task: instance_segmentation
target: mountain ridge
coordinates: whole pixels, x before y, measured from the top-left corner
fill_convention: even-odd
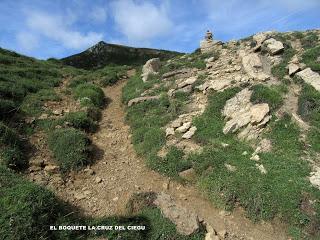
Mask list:
[[[96,69],[101,68],[105,66],[114,64],[119,65],[141,65],[145,63],[148,59],[153,58],[159,58],[162,60],[167,60],[173,57],[184,53],[179,52],[159,49],[145,48],[139,48],[122,45],[108,43],[101,41],[84,51],[61,59],[64,64],[79,68],[88,69]]]

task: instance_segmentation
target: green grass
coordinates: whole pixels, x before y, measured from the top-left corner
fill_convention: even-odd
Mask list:
[[[63,204],[55,197],[53,193],[24,179],[16,174],[0,166],[0,213],[0,239],[13,240],[38,239],[64,239],[59,237],[57,232],[49,231],[49,225],[54,225],[63,219],[63,216],[69,214],[65,210]]]
[[[304,49],[307,50],[307,49],[316,47],[319,43],[319,38],[317,34],[313,32],[308,32],[305,37],[301,39],[301,44]]]
[[[273,66],[271,70],[272,74],[280,80],[283,80],[286,75],[287,75],[288,71],[286,67],[287,67],[288,63],[291,59],[296,53],[297,52],[288,45],[285,45],[285,49],[282,55],[282,59],[280,63],[277,65]]]
[[[271,110],[275,110],[279,108],[283,102],[283,99],[280,92],[275,88],[266,86],[266,85],[259,84],[252,87],[253,92],[250,99],[252,103],[268,103],[269,106]]]
[[[89,150],[90,142],[86,135],[82,132],[78,130],[71,128],[66,128],[64,129],[57,129],[51,132],[48,137],[48,144],[51,151],[52,151],[56,161],[59,166],[62,173],[66,173],[72,170],[76,170],[80,169],[89,163],[90,163],[89,154]]]
[[[319,60],[317,63],[317,59],[320,55],[320,47],[319,45],[305,51],[302,56],[302,62],[304,63],[314,71],[320,71],[320,64]]]
[[[104,105],[105,101],[105,96],[103,90],[99,87],[93,84],[87,83],[83,83],[85,84],[79,84],[74,90],[74,95],[76,99],[80,101],[80,103],[84,106],[92,105],[97,107],[101,107]]]
[[[319,136],[320,126],[320,93],[310,85],[304,83],[302,87],[302,90],[299,97],[298,106],[298,111],[304,120],[308,122],[312,126],[308,133],[307,138],[310,144],[311,144],[311,148],[315,151],[320,152],[320,140]]]
[[[88,113],[83,111],[78,111],[80,112],[72,112],[65,115],[62,119],[58,120],[58,123],[64,123],[68,122],[71,126],[77,129],[83,130],[87,132],[95,132],[93,131],[97,130],[97,125],[89,115]]]
[[[13,129],[9,127],[5,124],[1,122],[0,123],[0,165],[3,165],[10,168],[17,170],[25,168],[27,166],[28,162],[23,151],[22,142],[17,132]]]

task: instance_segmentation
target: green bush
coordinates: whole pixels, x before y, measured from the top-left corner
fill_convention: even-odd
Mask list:
[[[308,138],[309,143],[311,144],[311,147],[314,151],[319,152],[320,152],[320,130],[318,129],[310,129],[307,136]]]
[[[313,125],[318,128],[320,128],[320,93],[310,85],[304,83],[299,97],[298,106],[298,110],[299,114],[303,117],[304,120],[308,121]]]
[[[304,49],[307,49],[315,47],[319,44],[319,38],[317,34],[312,32],[308,32],[310,33],[307,33],[305,37],[301,39],[301,44]]]
[[[25,156],[24,155],[20,148],[16,146],[7,146],[2,149],[0,147],[0,165],[6,166],[6,167],[17,170],[26,168],[28,163]]]
[[[285,49],[282,57],[282,61],[277,65],[273,66],[271,70],[272,74],[280,80],[284,80],[283,79],[288,72],[287,67],[288,63],[295,54],[296,52],[294,49],[288,46],[285,46]]]
[[[89,148],[90,142],[86,135],[82,132],[78,130],[71,128],[64,129],[57,129],[51,132],[48,137],[48,143],[49,147],[53,153],[55,159],[60,167],[60,170],[64,173],[68,172],[71,170],[77,170],[81,168],[89,163]]]
[[[79,111],[81,112],[76,112],[68,113],[63,119],[64,122],[68,122],[70,123],[72,127],[90,132],[94,132],[97,128],[97,126],[94,122],[88,115],[86,112],[85,112]]]
[[[269,104],[271,110],[275,110],[280,107],[283,102],[283,100],[281,94],[276,90],[265,85],[259,84],[252,87],[253,92],[250,99],[252,103],[268,103],[268,106]]]
[[[8,240],[42,239],[53,239],[52,234],[49,230],[49,225],[54,225],[60,214],[61,208],[59,201],[54,195],[54,194],[43,188],[32,183],[28,182],[5,168],[0,166],[0,213],[0,238]]]
[[[12,100],[0,99],[0,119],[8,118],[9,117],[13,115],[17,110],[17,106]]]
[[[320,46],[316,46],[316,47],[309,49],[304,52],[302,56],[302,62],[304,63],[313,70],[316,71],[320,71],[320,62],[318,61],[317,60],[320,55]]]
[[[74,93],[75,97],[80,100],[80,102],[84,105],[89,105],[93,104],[95,106],[99,107],[103,106],[103,105],[105,101],[105,96],[103,90],[99,87],[93,84],[90,84],[86,83],[84,84],[80,84],[75,88]]]

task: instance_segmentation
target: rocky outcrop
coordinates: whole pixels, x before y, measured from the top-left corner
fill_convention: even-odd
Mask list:
[[[221,41],[209,40],[202,40],[201,42],[200,40],[200,45],[201,53],[205,53],[212,52],[218,47],[222,45],[222,42]]]
[[[263,32],[255,34],[253,37],[253,39],[256,43],[256,48],[255,46],[254,51],[256,51],[260,49],[264,41],[268,39],[272,34],[274,32],[270,31],[266,31],[268,32]]]
[[[186,235],[190,235],[196,232],[199,228],[199,224],[198,217],[196,214],[177,204],[170,195],[164,193],[160,193],[154,202],[156,206],[158,206],[161,210],[163,215],[172,221],[176,226],[177,231],[181,234]]]
[[[257,53],[247,53],[243,50],[241,50],[240,52],[239,50],[239,55],[242,59],[242,64],[244,69],[247,73],[250,76],[255,79],[262,81],[264,81],[270,78],[270,76],[264,72],[263,67],[262,61]]]
[[[192,69],[187,68],[183,68],[183,69],[176,70],[168,72],[163,74],[162,77],[163,79],[167,79],[173,77],[175,77],[179,79],[180,78],[184,78],[191,77],[192,73],[193,73]]]
[[[265,40],[263,44],[265,45],[267,50],[270,54],[271,55],[275,55],[283,51],[284,50],[284,46],[282,42],[278,41],[273,38],[269,38],[271,39]]]
[[[145,63],[145,64],[142,69],[142,74],[141,76],[143,81],[146,82],[148,80],[149,76],[153,74],[157,74],[160,69],[161,65],[160,59],[158,58],[153,58],[149,60]]]
[[[234,97],[228,100],[221,114],[226,118],[227,121],[223,129],[223,133],[226,134],[230,132],[235,132],[239,130],[239,129],[243,129],[239,135],[246,138],[251,137],[249,138],[255,137],[252,133],[258,131],[262,126],[270,120],[270,116],[268,114],[270,110],[268,104],[264,103],[258,104],[251,104],[250,99],[252,92],[246,88],[240,92]]]
[[[316,90],[320,91],[320,75],[316,72],[313,71],[309,68],[307,68],[302,71],[298,72],[299,73],[295,74],[302,78],[305,82],[313,86]]]
[[[142,102],[154,100],[159,100],[160,98],[160,96],[147,96],[143,97],[140,97],[132,99],[128,102],[128,107],[129,107],[135,104]]]

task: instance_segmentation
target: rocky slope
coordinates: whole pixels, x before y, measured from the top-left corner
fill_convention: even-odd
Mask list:
[[[106,43],[102,41],[82,52],[62,59],[60,60],[65,64],[79,68],[90,69],[95,69],[103,67],[106,65],[116,64],[119,65],[134,65],[136,66],[144,64],[148,59],[158,57],[165,60],[173,57],[181,53],[170,51],[153,49],[143,48],[135,48],[121,45],[111,44]]]
[[[320,68],[320,30],[301,32],[264,32],[238,41],[201,43],[206,47],[191,54],[182,54],[119,47],[101,43],[78,55],[63,60],[68,64],[83,68],[100,68],[89,71],[66,66],[54,61],[40,61],[1,49],[0,54],[0,207],[0,238],[9,239],[182,239],[230,240],[243,239],[318,239],[320,231],[320,114],[319,72]],[[122,225],[146,225],[145,231],[49,231],[49,225]],[[111,61],[123,64],[146,65],[137,68],[125,66],[104,66]],[[121,62],[129,56],[129,62]]]

